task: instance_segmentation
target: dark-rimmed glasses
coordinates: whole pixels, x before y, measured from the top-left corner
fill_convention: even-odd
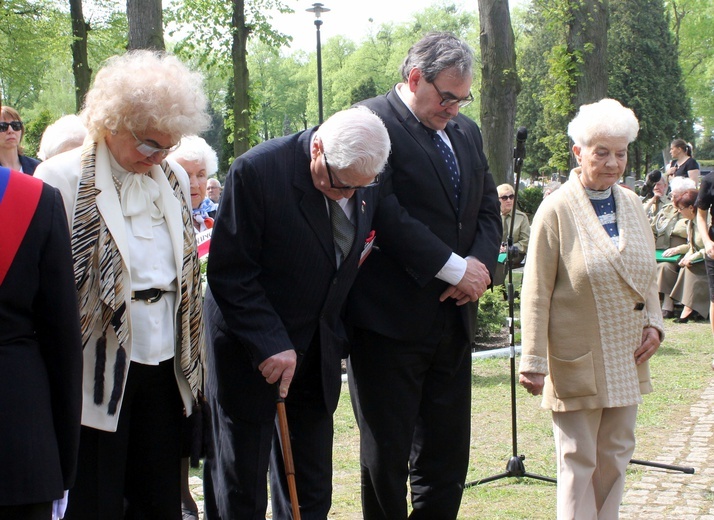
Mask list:
[[[499,199],[503,201],[512,200],[516,197],[515,196],[514,194],[511,194],[507,195],[499,196]]]
[[[165,158],[168,154],[177,149],[179,144],[174,145],[167,148],[164,148],[152,146],[138,138],[132,130],[130,130],[131,135],[133,136],[138,143],[136,147],[136,150],[143,155],[147,157],[150,157],[156,154],[161,154],[162,158]]]
[[[429,83],[434,87],[438,94],[441,98],[440,106],[445,107],[450,107],[456,105],[460,108],[464,108],[473,102],[474,98],[471,92],[464,98],[455,98],[451,96],[445,96],[443,92],[436,86],[434,82]]]
[[[368,184],[360,186],[355,186],[346,184],[333,173],[330,167],[326,156],[323,151],[323,156],[328,175],[330,186],[333,189],[349,191],[350,190],[356,190],[362,188],[366,188],[373,187],[379,184],[379,175],[375,176],[372,182]],[[335,180],[339,181],[339,186],[335,184]]]
[[[4,133],[10,128],[15,131],[18,132],[23,130],[23,123],[20,121],[14,121],[10,122],[0,122],[0,133]]]

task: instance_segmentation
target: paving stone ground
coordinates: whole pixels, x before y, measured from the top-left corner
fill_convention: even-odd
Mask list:
[[[687,474],[677,471],[653,468],[643,465],[644,476],[638,480],[628,485],[620,511],[620,519],[625,520],[714,520],[714,379],[701,395],[700,399],[691,406],[689,415],[685,418],[652,462],[663,464],[694,468],[695,474]]]

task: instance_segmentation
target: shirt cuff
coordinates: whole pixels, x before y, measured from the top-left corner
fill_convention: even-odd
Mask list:
[[[453,252],[450,257],[440,271],[436,274],[436,278],[446,282],[451,285],[457,285],[461,280],[466,272],[467,264],[465,259]]]

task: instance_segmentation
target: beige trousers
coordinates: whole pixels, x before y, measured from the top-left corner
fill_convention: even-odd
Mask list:
[[[557,462],[557,520],[614,520],[618,518],[620,505],[624,489],[626,468],[635,448],[634,432],[638,405],[624,407],[552,413]]]

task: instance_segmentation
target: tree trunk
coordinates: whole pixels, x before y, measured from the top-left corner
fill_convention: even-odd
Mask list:
[[[232,27],[233,33],[232,52],[234,91],[234,102],[233,106],[234,118],[234,141],[233,145],[235,157],[239,156],[250,148],[249,138],[250,134],[249,74],[246,56],[246,47],[248,36],[250,31],[245,22],[244,0],[233,0],[233,10]]]
[[[89,89],[92,72],[88,65],[87,50],[88,31],[90,30],[90,26],[85,21],[83,15],[82,0],[69,0],[72,27],[73,39],[71,46],[73,62],[73,71],[75,82],[75,89],[76,111],[79,112],[82,107],[84,98]]]
[[[608,85],[607,55],[608,7],[608,0],[590,0],[572,3],[572,21],[568,29],[567,43],[569,52],[579,54],[582,59],[579,69],[582,73],[577,76],[573,100],[576,111],[582,104],[592,103],[607,97]]]
[[[162,0],[127,0],[128,38],[128,49],[144,49],[165,50],[163,34],[162,9]]]
[[[497,183],[513,182],[513,153],[514,127],[517,95],[520,90],[520,83],[516,70],[516,58],[513,33],[511,25],[508,2],[500,0],[479,0],[480,42],[482,65],[481,106],[481,125],[484,141],[484,150],[489,162],[489,167]]]
[[[567,40],[567,46],[570,54],[579,58],[578,69],[580,73],[576,75],[573,96],[573,106],[575,113],[581,105],[595,102],[606,97],[608,88],[607,53],[607,36],[609,19],[608,14],[609,4],[608,0],[581,0],[577,2],[571,2],[571,22],[568,27]],[[571,150],[570,155],[570,168],[577,167],[577,162]]]

